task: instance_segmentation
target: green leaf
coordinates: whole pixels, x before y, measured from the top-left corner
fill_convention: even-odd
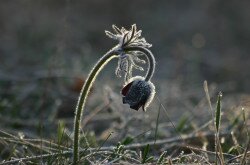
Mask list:
[[[164,158],[164,156],[165,156],[167,152],[166,151],[162,152],[162,153],[159,158],[157,162],[157,164],[161,164]]]
[[[58,140],[58,144],[61,144],[62,141],[64,136],[65,128],[65,123],[63,121],[59,121],[58,123],[57,134]]]
[[[150,157],[146,159],[146,163],[151,162],[154,158],[155,157],[151,156]]]
[[[149,151],[150,147],[148,143],[147,146],[143,149],[142,162],[140,163],[144,163],[143,164],[147,162],[147,160],[146,162]]]
[[[219,132],[219,130],[221,119],[221,104],[222,92],[219,92],[218,97],[217,95],[217,99],[216,114],[216,118],[215,123],[217,132]]]
[[[132,143],[134,139],[131,137],[129,136],[127,137],[123,140],[121,144],[123,145],[127,145],[131,143],[131,141]]]
[[[243,121],[246,122],[246,117],[244,108],[242,108],[243,116]]]
[[[179,132],[183,131],[188,121],[188,117],[185,115],[183,115],[179,121],[177,125],[176,130]]]

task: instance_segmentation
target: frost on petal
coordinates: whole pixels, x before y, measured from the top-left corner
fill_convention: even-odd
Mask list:
[[[122,92],[121,90],[121,94],[124,96],[127,95],[128,91],[130,88],[132,84],[132,82],[130,82],[130,83],[123,87]]]
[[[138,76],[133,78],[132,78],[128,81],[127,86],[126,84],[122,90],[123,100],[124,105],[125,104],[129,104],[131,109],[138,110],[141,106],[144,112],[146,109],[149,105],[150,103],[153,99],[155,92],[155,88],[153,84],[151,82],[145,81],[143,77]]]

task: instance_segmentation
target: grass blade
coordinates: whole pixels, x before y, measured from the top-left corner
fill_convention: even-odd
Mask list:
[[[219,135],[219,131],[221,120],[221,104],[222,92],[219,92],[218,96],[217,97],[216,111],[215,114],[216,115],[215,118],[216,135],[216,152],[219,153],[218,155],[220,163],[221,164],[225,164],[222,148],[220,142]]]
[[[240,164],[243,165],[244,165],[248,162],[246,161],[247,155],[247,153],[250,147],[250,137],[249,132],[246,121],[246,117],[244,108],[242,108],[243,114],[243,118],[245,129],[246,127],[248,141],[247,144],[247,145],[243,154],[243,156]]]
[[[146,163],[149,151],[150,147],[150,146],[148,143],[147,146],[143,149],[142,162],[141,161],[142,164]]]
[[[222,92],[219,92],[217,99],[216,113],[215,120],[216,131],[219,132],[219,130],[221,119],[221,104]]]
[[[159,158],[157,162],[157,164],[162,164],[165,156],[167,152],[166,151],[162,152],[162,153]]]
[[[212,119],[214,120],[214,115],[212,106],[209,93],[207,81],[205,80],[203,85],[206,97],[206,98],[208,102],[209,108],[211,112]]]

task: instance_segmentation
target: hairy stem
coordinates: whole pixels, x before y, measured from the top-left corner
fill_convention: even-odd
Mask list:
[[[152,77],[154,73],[155,67],[155,59],[153,54],[149,49],[139,46],[132,46],[134,47],[130,46],[132,47],[126,47],[122,49],[125,51],[139,51],[145,54],[146,57],[148,61],[149,65],[148,70],[145,77],[145,81],[150,81],[150,80]]]
[[[73,164],[76,165],[79,159],[79,137],[81,120],[84,107],[87,97],[91,87],[92,87],[94,80],[95,82],[96,77],[101,70],[112,58],[116,57],[120,53],[118,47],[115,47],[112,49],[103,56],[96,64],[91,71],[81,91],[76,108],[75,112],[74,129],[74,136],[73,157]],[[144,53],[145,54],[148,61],[149,65],[147,73],[145,77],[145,81],[149,81],[153,75],[155,68],[155,60],[153,55],[151,51],[146,48],[139,46],[134,46],[132,47],[125,47],[124,46],[123,51],[139,51]]]
[[[118,52],[119,54],[117,47],[114,47],[114,48],[107,52],[96,64],[91,71],[81,91],[77,104],[75,112],[74,127],[74,137],[73,156],[73,164],[76,165],[78,161],[79,157],[79,139],[80,127],[82,115],[87,97],[91,87],[92,87],[94,80],[95,82],[96,77],[101,70],[109,61],[115,57],[117,57]]]

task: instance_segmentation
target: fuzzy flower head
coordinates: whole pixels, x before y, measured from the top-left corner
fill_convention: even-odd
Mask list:
[[[141,106],[144,112],[146,109],[149,105],[153,99],[155,94],[155,87],[152,82],[146,81],[145,81],[143,77],[137,76],[130,79],[123,88],[121,92],[123,96],[123,103],[125,104],[129,104],[131,109],[137,110],[138,111]]]
[[[142,31],[137,29],[136,25],[134,24],[130,30],[128,30],[123,27],[120,29],[114,25],[112,27],[114,31],[114,33],[108,32],[110,31],[105,31],[106,35],[111,38],[118,41],[118,48],[120,51],[118,63],[118,66],[116,70],[116,76],[121,77],[123,72],[124,73],[125,81],[127,81],[132,77],[132,73],[133,69],[137,69],[143,71],[143,68],[138,65],[139,63],[143,64],[147,63],[143,60],[139,58],[143,55],[145,55],[141,52],[137,51],[124,52],[124,48],[129,47],[140,46],[138,47],[150,48],[152,45],[146,42],[145,38],[142,38],[141,35]]]

